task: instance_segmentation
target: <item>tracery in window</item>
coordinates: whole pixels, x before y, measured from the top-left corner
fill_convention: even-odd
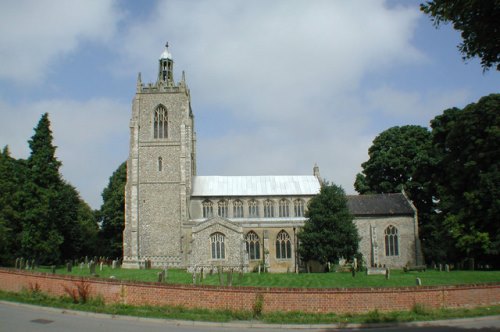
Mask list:
[[[289,217],[289,201],[285,199],[281,199],[279,203],[279,217]]]
[[[386,256],[398,256],[399,254],[398,233],[398,229],[390,224],[385,230],[385,248]]]
[[[213,204],[210,200],[206,200],[202,202],[203,210],[203,218],[209,218],[213,217]]]
[[[165,107],[161,105],[156,108],[156,109],[154,113],[153,130],[154,134],[154,138],[157,139],[167,138],[168,136],[168,120],[167,111]]]
[[[241,200],[237,200],[233,202],[233,217],[236,218],[243,218],[243,203]]]
[[[252,260],[256,260],[260,259],[260,243],[258,235],[253,231],[251,231],[247,233],[246,238],[246,248],[249,255],[249,259]]]
[[[292,250],[291,249],[291,240],[289,235],[286,231],[282,230],[278,233],[276,240],[276,258],[279,259],[290,259]]]
[[[304,201],[300,199],[296,199],[294,202],[294,209],[295,217],[303,217],[304,215]]]
[[[266,218],[270,218],[274,217],[274,205],[273,201],[272,201],[268,199],[264,203],[264,217]]]
[[[228,202],[225,200],[220,200],[218,203],[218,216],[222,217],[227,218],[228,214]]]
[[[214,233],[210,236],[211,244],[211,255],[212,259],[225,259],[225,243],[224,245],[225,236],[221,233]]]
[[[249,217],[257,217],[259,216],[259,212],[258,203],[256,200],[252,200],[248,202],[249,206]]]

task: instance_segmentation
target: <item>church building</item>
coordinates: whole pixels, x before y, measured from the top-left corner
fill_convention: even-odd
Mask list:
[[[180,82],[174,82],[174,63],[167,44],[158,62],[158,75],[155,83],[143,84],[139,73],[130,122],[130,148],[127,163],[127,178],[125,198],[125,226],[123,236],[123,268],[141,268],[149,261],[154,267],[223,267],[252,272],[259,264],[273,272],[297,271],[304,266],[297,255],[297,233],[304,223],[309,200],[319,193],[322,182],[318,166],[314,166],[312,175],[257,176],[198,176],[196,169],[196,144],[195,123],[191,102],[191,96],[183,73]],[[420,259],[417,212],[404,193],[348,196],[348,204],[361,237],[360,250],[367,265],[375,266],[401,267],[407,264],[416,265]]]

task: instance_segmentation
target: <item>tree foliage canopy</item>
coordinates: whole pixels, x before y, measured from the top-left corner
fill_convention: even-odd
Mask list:
[[[484,71],[494,66],[500,71],[500,0],[433,0],[420,5],[421,10],[425,13],[431,16],[431,19],[436,27],[443,23],[451,22],[456,30],[460,31],[463,41],[458,47],[463,56],[464,60],[478,56]]]
[[[124,216],[125,202],[126,167],[126,162],[123,162],[112,175],[109,180],[108,186],[102,191],[103,203],[98,213],[101,224],[100,236],[102,252],[108,256],[113,257],[121,257],[122,253],[123,243]]]
[[[299,249],[299,253],[303,260],[307,261],[311,260],[315,260],[323,264],[327,262],[338,262],[340,258],[351,259],[358,254],[359,242],[360,239],[355,225],[353,221],[354,217],[351,215],[347,206],[347,199],[343,189],[333,184],[324,184],[321,188],[320,193],[311,199],[308,205],[308,209],[306,215],[308,219],[298,234],[300,242]]]
[[[479,260],[485,256],[500,255],[500,230],[498,222],[500,214],[500,98],[500,94],[494,94],[482,98],[476,103],[471,104],[462,109],[454,108],[446,110],[431,122],[434,147],[439,157],[433,180],[437,186],[439,201],[438,205],[440,213],[436,216],[443,227],[454,240],[458,254]]]

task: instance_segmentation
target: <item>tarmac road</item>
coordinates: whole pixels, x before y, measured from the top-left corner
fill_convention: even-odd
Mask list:
[[[300,325],[288,325],[282,326],[248,322],[222,323],[195,322],[157,319],[150,319],[98,314],[43,307],[0,301],[0,332],[25,331],[55,332],[64,331],[87,332],[127,332],[137,331],[146,332],[153,331],[192,332],[221,331],[225,332],[251,330],[256,331],[288,331],[292,330],[323,331],[358,331],[362,330],[372,332],[388,331],[392,332],[401,331],[412,332],[426,331],[437,332],[500,331],[500,316],[432,322],[407,323],[398,325],[393,324],[361,326],[355,324],[340,328],[334,325],[320,325],[316,326]]]

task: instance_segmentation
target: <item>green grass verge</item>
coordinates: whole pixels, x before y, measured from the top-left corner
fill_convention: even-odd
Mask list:
[[[392,270],[390,279],[386,280],[384,275],[367,275],[363,273],[357,273],[355,277],[348,273],[303,273],[299,274],[289,273],[276,274],[268,273],[248,273],[242,274],[234,273],[232,280],[232,286],[271,287],[304,288],[341,288],[402,287],[415,286],[416,277],[420,278],[423,286],[473,284],[493,282],[500,282],[500,271],[460,271],[442,272],[430,270],[423,272],[410,272],[406,273],[401,270]],[[153,269],[149,270],[114,269],[105,266],[102,271],[96,271],[99,277],[106,278],[113,276],[117,279],[121,280],[142,281],[153,282],[157,281],[157,274],[160,270]],[[184,270],[169,269],[166,283],[177,284],[192,284],[192,275]],[[88,268],[75,267],[70,274],[63,268],[58,268],[55,274],[64,274],[76,276],[90,276]],[[220,285],[218,274],[211,275],[207,274],[202,283],[206,285]],[[51,273],[50,269],[42,268],[36,271]],[[226,285],[228,276],[224,272],[223,281]]]
[[[0,300],[32,304],[44,306],[115,315],[122,315],[153,318],[191,320],[189,321],[203,321],[220,322],[256,320],[267,323],[284,324],[319,324],[336,323],[340,324],[357,323],[373,323],[394,322],[425,321],[456,318],[474,317],[500,314],[500,306],[493,306],[470,309],[451,309],[431,310],[417,304],[411,311],[392,312],[386,313],[375,311],[364,314],[346,315],[326,314],[317,314],[298,312],[274,313],[255,315],[251,312],[242,311],[196,309],[188,309],[181,307],[157,306],[133,306],[116,304],[107,305],[99,298],[91,299],[85,303],[75,303],[68,297],[62,297],[58,298],[49,296],[39,291],[32,291],[26,290],[19,293],[4,292],[0,290]]]

